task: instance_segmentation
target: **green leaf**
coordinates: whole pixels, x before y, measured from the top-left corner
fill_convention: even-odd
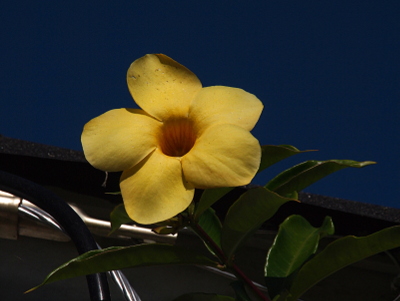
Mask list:
[[[303,265],[297,274],[290,289],[291,296],[286,301],[295,301],[309,289],[317,283],[333,273],[351,264],[381,252],[400,247],[400,226],[393,226],[363,237],[348,236],[338,239],[331,243],[322,251],[313,258]]]
[[[272,298],[290,285],[292,279],[287,279],[290,275],[302,266],[304,262],[310,258],[316,252],[319,241],[323,236],[334,234],[334,227],[331,217],[326,217],[321,227],[319,228],[312,227],[306,219],[299,215],[292,215],[285,220],[280,226],[279,230],[273,244],[268,252],[265,269],[265,274],[267,286],[271,289],[269,291]]]
[[[62,265],[49,274],[42,283],[38,286],[29,290],[28,292],[36,289],[48,283],[60,280],[96,273],[133,267],[172,264],[189,264],[204,265],[216,267],[217,263],[202,255],[186,248],[161,244],[145,244],[125,247],[111,247],[104,249],[91,251],[81,255]]]
[[[111,230],[110,234],[119,229],[121,225],[127,223],[131,223],[133,222],[128,215],[125,209],[124,204],[119,204],[121,205],[116,206],[110,215],[111,226]]]
[[[279,146],[271,145],[263,145],[262,147],[261,145],[262,151],[262,156],[260,166],[258,172],[259,172],[280,161],[293,155],[305,152],[308,152],[312,150],[301,151],[294,147],[295,146],[287,145],[277,145]]]
[[[224,252],[228,259],[230,259],[236,251],[238,247],[242,245],[250,235],[260,228],[262,224],[273,216],[280,206],[287,202],[292,200],[281,196],[262,187],[254,189],[250,189],[245,193],[229,208],[223,224],[221,236],[221,245]]]
[[[231,297],[213,294],[201,293],[191,293],[180,296],[172,301],[235,301],[235,299]]]
[[[316,252],[320,238],[334,233],[334,228],[332,220],[330,217],[326,217],[321,227],[317,228],[313,227],[305,218],[299,215],[292,215],[285,220],[280,226],[279,230],[273,244],[268,252],[265,270],[265,277],[287,277],[301,266],[310,256]]]
[[[285,290],[280,294],[275,296],[272,301],[286,301],[287,297],[288,299],[289,293],[287,290]]]
[[[221,230],[222,226],[220,221],[218,217],[216,216],[215,212],[212,208],[208,208],[201,216],[199,220],[198,224],[207,234],[220,248],[221,234]]]
[[[266,188],[283,196],[287,196],[295,191],[298,192],[328,175],[336,171],[349,167],[361,168],[368,165],[375,164],[375,162],[369,161],[360,162],[349,160],[339,160],[317,161],[311,160],[299,164],[282,172],[265,185]]]
[[[194,216],[197,221],[200,216],[200,215],[217,201],[233,189],[235,189],[232,187],[225,187],[221,188],[217,188],[209,189],[204,190],[198,203],[195,210]]]
[[[309,152],[311,150],[301,151],[293,146],[287,145],[265,145],[261,146],[262,150],[262,156],[260,166],[258,172],[259,172],[280,161],[293,155],[305,152]],[[197,205],[195,212],[195,219],[197,220],[204,211],[211,206],[222,197],[231,191],[234,187],[225,187],[223,188],[206,189],[202,194],[199,202]]]

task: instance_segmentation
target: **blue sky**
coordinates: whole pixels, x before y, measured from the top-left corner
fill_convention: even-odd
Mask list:
[[[396,197],[400,194],[399,125],[400,101],[400,1],[246,1],[117,1],[57,1],[3,1],[0,5],[0,33],[1,51],[0,88],[1,92],[0,135],[79,150],[82,127],[89,120],[112,108],[135,107],[126,85],[126,71],[133,61],[147,53],[164,53],[191,69],[200,79],[204,86],[221,85],[241,88],[258,96],[265,105],[263,115],[253,133],[263,144],[290,144],[302,149],[318,149],[318,152],[300,155],[283,162],[255,179],[255,183],[262,184],[279,171],[306,160],[348,159],[378,161],[377,165],[364,168],[342,170],[309,187],[306,191],[330,196],[400,208],[400,202]]]

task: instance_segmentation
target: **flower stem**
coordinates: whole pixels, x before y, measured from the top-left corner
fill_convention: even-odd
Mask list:
[[[195,223],[194,222],[194,227],[191,225],[194,232],[202,238],[203,240],[216,255],[220,261],[223,266],[227,261],[227,259],[225,255],[221,249],[215,242],[204,230],[199,224]]]
[[[200,225],[195,222],[190,224],[193,231],[198,235],[199,235],[212,251],[213,251],[220,261],[222,265],[228,265],[228,260],[222,250],[217,244],[204,230]],[[261,292],[254,284],[241,270],[236,264],[230,263],[228,267],[232,269],[236,277],[250,287],[253,291],[261,300],[266,301],[270,301],[270,299]]]
[[[270,301],[270,299],[262,293],[246,275],[240,270],[236,264],[234,264],[233,263],[232,268],[234,271],[234,273],[238,279],[240,279],[250,287],[253,291],[261,300],[266,301]]]

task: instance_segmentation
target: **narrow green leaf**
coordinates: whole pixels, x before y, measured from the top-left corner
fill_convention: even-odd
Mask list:
[[[317,228],[311,226],[305,218],[299,215],[292,215],[285,220],[280,226],[279,230],[273,244],[268,253],[265,268],[265,280],[267,285],[270,289],[270,295],[273,297],[285,289],[289,287],[294,277],[288,277],[302,266],[316,251],[321,238],[327,235],[331,235],[335,232],[331,217],[326,217],[321,227]]]
[[[316,252],[320,238],[334,233],[334,228],[332,220],[330,217],[326,217],[321,227],[317,228],[313,227],[305,218],[299,215],[292,215],[285,220],[280,226],[279,230],[273,244],[268,252],[265,269],[265,277],[287,277],[302,265],[310,256]]]
[[[287,145],[277,145],[279,146],[271,145],[263,145],[262,147],[261,145],[262,151],[262,156],[260,166],[258,172],[260,172],[265,169],[274,164],[284,159],[299,153],[308,152],[312,150],[301,151],[294,147],[295,146]]]
[[[216,267],[217,263],[202,255],[186,248],[161,244],[145,244],[125,247],[111,247],[104,249],[91,251],[81,255],[62,265],[49,274],[42,283],[38,286],[29,290],[28,292],[36,289],[48,283],[64,279],[96,273],[133,267],[172,264],[191,264],[212,266]]]
[[[221,188],[217,188],[209,189],[204,190],[199,201],[199,202],[196,207],[194,216],[195,216],[196,221],[200,216],[200,215],[217,201],[233,189],[235,189],[232,187],[225,187]]]
[[[199,225],[215,243],[219,246],[220,246],[221,236],[221,230],[222,226],[220,221],[218,217],[216,216],[215,212],[212,208],[208,208],[201,216],[198,223]]]
[[[119,229],[122,224],[129,223],[133,222],[128,215],[125,209],[124,204],[121,204],[116,206],[113,210],[110,215],[111,226],[111,230],[110,234]]]
[[[201,293],[191,293],[180,296],[172,301],[235,301],[235,299],[231,297],[213,294]]]
[[[105,192],[105,194],[112,195],[121,195],[121,191],[116,191],[118,192]]]
[[[375,162],[369,161],[360,162],[349,160],[339,160],[317,161],[311,160],[299,164],[282,172],[265,185],[266,188],[279,194],[285,196],[295,191],[298,192],[328,175],[336,171],[349,167],[360,168],[368,165],[375,164]]]
[[[309,289],[317,283],[333,273],[351,264],[381,252],[395,248],[400,247],[400,226],[393,226],[363,237],[346,236],[335,241],[330,244],[313,258],[303,265],[297,274],[290,289],[291,296],[286,301],[295,301]]]
[[[262,187],[254,189],[250,189],[245,193],[229,208],[223,224],[221,236],[221,246],[226,256],[230,259],[240,245],[241,246],[245,242],[247,238],[255,232],[262,224],[273,216],[280,206],[287,202],[292,200],[281,196]]]

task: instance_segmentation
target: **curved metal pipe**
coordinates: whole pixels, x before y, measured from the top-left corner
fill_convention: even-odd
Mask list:
[[[65,231],[71,238],[75,245],[80,255],[91,250],[97,249],[97,245],[88,229],[81,219],[70,206],[60,198],[51,192],[39,185],[26,179],[20,177],[0,170],[0,190],[6,191],[22,199],[27,199],[50,214],[54,218],[58,221]],[[92,301],[107,301],[111,300],[106,273],[98,273],[100,274],[87,275],[87,279],[90,296]]]

